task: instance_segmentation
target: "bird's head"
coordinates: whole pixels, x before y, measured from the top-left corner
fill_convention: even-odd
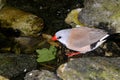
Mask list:
[[[53,41],[58,41],[66,45],[66,43],[68,39],[70,33],[70,29],[63,29],[65,30],[61,30],[55,33],[55,34],[52,38]]]

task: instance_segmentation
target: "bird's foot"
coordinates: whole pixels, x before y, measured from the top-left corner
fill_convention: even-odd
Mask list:
[[[80,52],[73,52],[65,54],[69,57],[73,57],[73,56],[81,54]]]

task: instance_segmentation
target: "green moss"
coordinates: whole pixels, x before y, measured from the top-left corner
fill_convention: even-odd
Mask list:
[[[78,9],[74,9],[69,13],[68,14],[66,18],[65,17],[65,22],[73,27],[76,27],[76,25],[84,26],[84,24],[79,21],[78,18],[79,14],[81,10],[80,8],[76,8]]]

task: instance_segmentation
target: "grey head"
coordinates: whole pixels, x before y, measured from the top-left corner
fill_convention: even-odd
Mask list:
[[[67,45],[67,41],[70,34],[71,29],[65,29],[61,30],[57,32],[56,32],[55,36],[56,35],[58,41],[65,45]]]

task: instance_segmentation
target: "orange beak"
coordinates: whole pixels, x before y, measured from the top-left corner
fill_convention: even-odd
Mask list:
[[[54,35],[51,40],[56,41],[57,39],[56,35],[55,37]]]

